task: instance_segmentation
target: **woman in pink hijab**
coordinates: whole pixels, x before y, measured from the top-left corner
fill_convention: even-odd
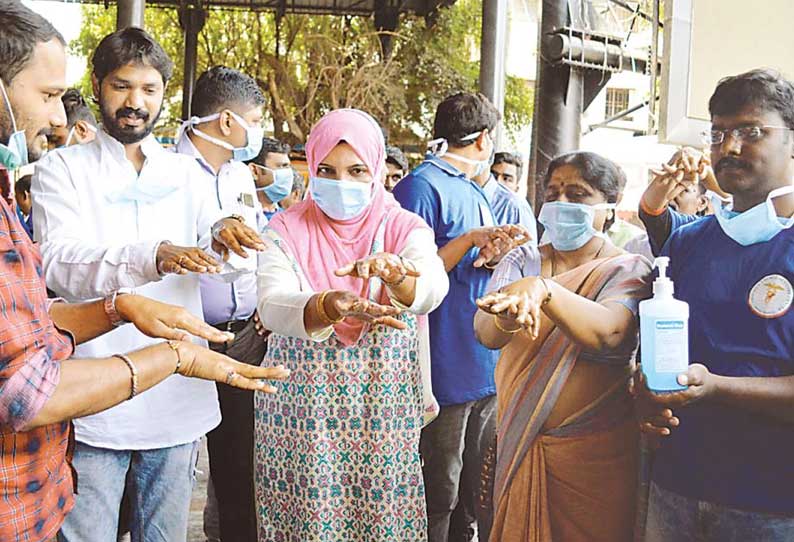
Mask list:
[[[426,511],[418,446],[423,416],[422,380],[418,358],[420,345],[416,316],[435,310],[448,291],[448,279],[430,228],[416,215],[402,209],[380,182],[385,164],[385,146],[381,130],[372,117],[359,110],[345,109],[329,112],[312,129],[305,148],[311,177],[307,199],[273,218],[265,237],[268,248],[260,254],[258,275],[260,320],[272,332],[264,365],[283,365],[291,370],[290,380],[282,385],[277,400],[258,393],[255,399],[255,427],[256,499],[260,541],[345,542],[426,541]]]

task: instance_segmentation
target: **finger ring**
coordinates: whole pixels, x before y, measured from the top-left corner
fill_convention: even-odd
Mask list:
[[[230,386],[233,380],[237,375],[234,371],[229,371],[226,376],[225,383]]]

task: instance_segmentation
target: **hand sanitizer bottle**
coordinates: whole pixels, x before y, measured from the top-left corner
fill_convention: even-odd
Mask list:
[[[658,268],[659,275],[653,284],[653,298],[641,302],[639,306],[640,322],[641,358],[642,370],[645,375],[649,389],[658,392],[683,390],[687,387],[677,383],[677,376],[686,372],[689,364],[688,343],[688,329],[689,307],[686,302],[674,299],[674,283],[665,275],[669,262],[669,257],[659,257],[654,260],[654,267]]]

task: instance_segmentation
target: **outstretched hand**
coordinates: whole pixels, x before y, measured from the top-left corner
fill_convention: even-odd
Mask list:
[[[202,338],[214,343],[223,343],[234,339],[234,334],[220,331],[181,307],[160,302],[140,295],[123,294],[116,297],[116,309],[120,317],[124,320],[132,323],[140,331],[150,337],[174,340],[188,340],[190,335]]]
[[[480,249],[478,257],[473,264],[474,268],[497,264],[503,256],[515,248],[531,240],[531,234],[524,226],[511,224],[502,226],[479,228],[470,232],[474,246]]]
[[[335,275],[339,277],[346,276],[350,276],[366,280],[373,278],[378,278],[383,281],[386,285],[398,284],[403,282],[406,277],[419,277],[420,273],[410,263],[399,256],[391,253],[382,252],[371,255],[348,264],[336,270]]]
[[[353,318],[374,325],[380,324],[402,330],[407,329],[407,324],[397,318],[402,312],[398,307],[378,304],[351,292],[340,290],[329,291],[324,300],[324,309],[327,315],[333,320],[338,320],[344,318]]]

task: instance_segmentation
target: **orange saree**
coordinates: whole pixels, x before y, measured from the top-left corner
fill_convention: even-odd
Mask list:
[[[498,439],[494,494],[494,519],[490,542],[630,542],[633,536],[639,439],[632,403],[627,391],[628,366],[636,346],[636,339],[613,355],[586,354],[544,315],[539,338],[533,341],[526,333],[518,333],[503,349],[496,371],[498,407]],[[623,304],[636,314],[638,301],[649,295],[647,278],[651,270],[645,259],[634,255],[622,255],[596,260],[553,278],[569,290],[599,303],[614,302]]]

